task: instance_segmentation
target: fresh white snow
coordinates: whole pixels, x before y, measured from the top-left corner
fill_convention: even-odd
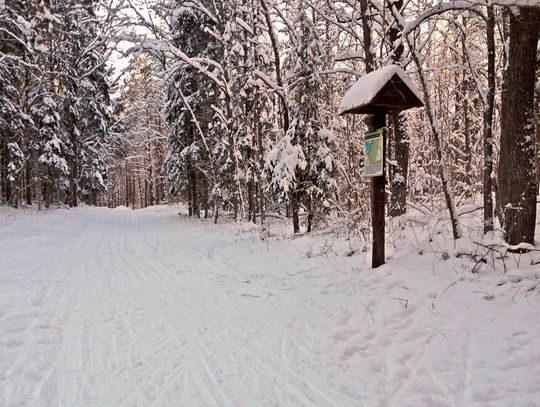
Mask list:
[[[261,241],[257,227],[214,224],[177,215],[178,208],[160,207],[143,210],[84,208],[41,213],[0,209],[0,406],[66,406],[70,407],[179,406],[537,406],[540,397],[540,299],[537,290],[526,291],[537,277],[540,266],[531,266],[531,257],[509,258],[507,266],[530,271],[512,272],[500,287],[501,275],[494,272],[470,273],[475,264],[471,259],[441,255],[437,239],[427,243],[415,238],[408,230],[395,229],[389,237],[389,263],[376,270],[369,270],[369,251],[348,256],[350,242],[326,235],[292,238],[275,226],[269,239]]]

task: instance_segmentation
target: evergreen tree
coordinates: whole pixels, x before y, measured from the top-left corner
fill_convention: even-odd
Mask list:
[[[32,111],[39,134],[39,157],[38,161],[44,169],[42,173],[42,194],[47,208],[52,202],[54,190],[60,186],[64,191],[67,190],[68,184],[69,167],[66,158],[69,152],[70,145],[69,140],[62,131],[60,125],[60,115],[57,108],[58,106],[54,99],[52,94],[43,92],[39,102],[33,107]]]
[[[263,35],[261,28],[265,23],[263,11],[259,2],[247,0],[230,1],[226,11],[223,47],[224,47],[224,66],[228,86],[231,90],[228,100],[229,106],[224,106],[224,110],[230,112],[225,131],[229,134],[228,141],[229,157],[227,169],[232,182],[229,187],[229,195],[236,195],[246,220],[255,222],[257,209],[262,213],[264,209],[264,200],[262,186],[262,169],[264,162],[262,158],[265,153],[264,135],[272,128],[270,102],[267,86],[261,78],[271,77],[270,54],[269,45]]]
[[[106,149],[105,142],[108,136],[110,119],[108,110],[110,106],[109,90],[104,53],[106,47],[104,39],[100,36],[95,11],[96,3],[90,0],[72,0],[58,3],[55,12],[62,17],[61,36],[70,40],[61,43],[59,51],[61,57],[58,62],[62,73],[60,78],[62,89],[65,130],[69,135],[71,147],[70,158],[70,205],[76,207],[80,188],[82,192],[82,196],[88,203],[97,204],[97,196],[106,192]]]
[[[273,191],[290,203],[293,220],[293,229],[296,234],[300,231],[299,216],[300,205],[304,205],[308,214],[306,231],[311,231],[314,216],[320,203],[324,203],[329,196],[336,192],[336,183],[334,179],[337,169],[335,158],[337,147],[336,141],[331,132],[325,128],[329,122],[330,112],[327,111],[327,94],[320,74],[325,64],[324,52],[316,25],[304,6],[298,12],[298,39],[290,61],[292,74],[290,79],[293,84],[290,91],[291,99],[290,105],[291,123],[286,135],[269,154],[266,163],[266,171],[268,184]]]
[[[206,136],[217,114],[213,108],[219,106],[219,91],[214,83],[198,70],[186,62],[180,62],[177,66],[168,90],[166,113],[166,117],[171,129],[169,136],[170,151],[165,161],[164,168],[168,175],[170,187],[174,193],[183,193],[187,195],[190,215],[200,216],[201,203],[207,209],[209,198],[209,184],[214,182],[212,148]],[[173,26],[173,44],[190,58],[205,58],[211,60],[219,53],[220,46],[211,34],[215,28],[215,20],[189,1],[177,0],[175,7]]]
[[[32,125],[30,118],[26,115],[21,107],[23,96],[21,92],[25,69],[24,64],[28,59],[31,48],[30,40],[32,33],[31,25],[25,18],[23,5],[9,4],[0,5],[0,198],[2,202],[9,202],[16,207],[18,200],[16,182],[22,172],[26,159],[25,155],[22,150],[24,146],[24,130]]]

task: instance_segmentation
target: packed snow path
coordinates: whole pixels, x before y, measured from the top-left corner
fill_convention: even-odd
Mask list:
[[[56,211],[0,221],[0,406],[128,407],[153,406],[537,406],[540,399],[540,316],[537,296],[528,300],[490,282],[459,281],[446,269],[441,277],[426,263],[406,269],[376,273],[353,266],[362,262],[361,256],[306,257],[306,242],[301,239],[261,242],[254,233],[240,232],[236,226],[216,226],[178,216],[172,208],[152,208],[140,211],[83,208],[73,211]],[[494,291],[494,298],[484,299],[482,293]]]

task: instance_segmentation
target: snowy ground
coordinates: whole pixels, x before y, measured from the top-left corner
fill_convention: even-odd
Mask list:
[[[375,271],[369,269],[367,252],[346,257],[349,243],[324,236],[260,240],[257,231],[233,225],[214,225],[178,216],[174,208],[161,207],[138,211],[98,209],[58,210],[45,213],[25,212],[19,215],[0,211],[0,406],[72,407],[193,406],[540,406],[540,295],[531,286],[532,279],[513,280],[498,287],[501,274],[484,267],[482,273],[469,273],[476,264],[469,258],[429,252],[436,240],[424,251],[418,239],[401,240],[401,247],[390,248],[390,263]],[[533,280],[540,266],[530,264],[538,259],[527,255],[505,259],[509,269],[526,269]]]

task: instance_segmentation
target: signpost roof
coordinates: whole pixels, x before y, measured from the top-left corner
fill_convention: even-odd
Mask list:
[[[360,78],[346,93],[341,102],[338,113],[341,115],[346,114],[366,114],[385,113],[401,111],[416,107],[420,107],[424,106],[421,94],[412,80],[402,68],[396,65],[390,65],[371,72]]]

